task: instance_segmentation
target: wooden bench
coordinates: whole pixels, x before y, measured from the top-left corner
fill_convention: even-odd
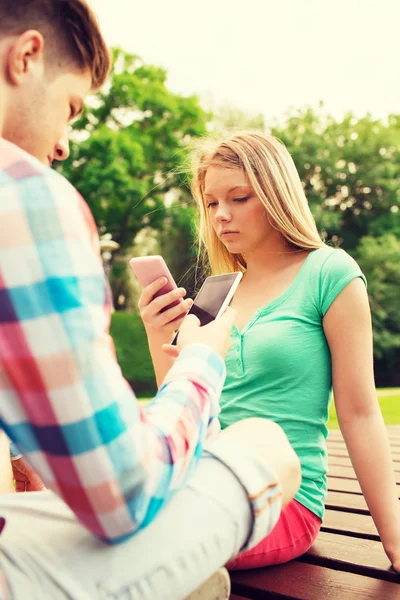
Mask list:
[[[309,551],[299,559],[283,565],[246,571],[231,572],[232,588],[231,600],[278,598],[309,600],[351,600],[355,599],[382,600],[400,600],[400,575],[395,573],[381,546],[377,532],[363,497],[348,455],[344,441],[339,431],[331,430],[328,439],[329,466],[328,493],[326,504],[326,517],[317,540]],[[393,455],[398,489],[400,498],[400,426],[388,426],[388,431]]]

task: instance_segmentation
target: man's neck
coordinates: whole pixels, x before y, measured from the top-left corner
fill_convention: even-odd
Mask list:
[[[0,72],[0,138],[3,138],[6,130],[7,115],[12,106],[12,98],[10,94],[10,89],[5,80]],[[4,67],[1,60],[1,53],[0,56],[0,68]]]

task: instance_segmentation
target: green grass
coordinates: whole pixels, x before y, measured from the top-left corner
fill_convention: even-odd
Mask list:
[[[383,416],[386,425],[395,425],[400,424],[400,388],[382,388],[377,390],[379,402]],[[332,401],[329,414],[328,428],[333,429],[337,429],[339,428],[333,399]]]
[[[377,390],[378,397],[384,420],[386,425],[400,424],[400,388],[382,388]],[[338,429],[338,423],[334,405],[334,401],[332,401],[329,414],[328,428],[333,429]],[[150,398],[141,398],[140,400],[144,402],[148,401]]]

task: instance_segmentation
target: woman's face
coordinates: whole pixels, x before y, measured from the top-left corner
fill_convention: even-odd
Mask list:
[[[265,208],[250,185],[247,176],[241,168],[234,169],[217,166],[210,166],[206,173],[204,195],[205,205],[213,228],[217,236],[231,253],[247,255],[252,252],[266,246],[272,235],[277,233],[271,226]]]

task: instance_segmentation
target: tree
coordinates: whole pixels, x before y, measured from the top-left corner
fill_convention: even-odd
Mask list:
[[[193,200],[189,192],[183,189],[175,198],[167,210],[167,218],[165,219],[163,227],[158,236],[159,248],[176,280],[177,284],[186,288],[188,297],[193,297],[199,288],[197,279],[201,275],[197,268],[197,247],[195,230],[196,224],[197,209]]]
[[[356,251],[356,257],[361,268],[367,277],[368,283],[368,290],[373,320],[375,367],[376,376],[378,384],[400,385],[400,375],[397,368],[400,363],[400,304],[399,300],[400,280],[400,241],[393,235],[388,234],[375,238],[368,236],[363,238]]]
[[[210,128],[214,132],[223,136],[229,135],[236,130],[252,130],[265,131],[265,120],[263,114],[250,114],[229,104],[224,104],[224,105],[215,110]]]
[[[351,113],[340,121],[309,108],[300,110],[289,116],[283,125],[272,127],[271,132],[285,143],[294,160],[319,229],[325,231],[327,238],[340,242],[345,249],[355,249],[362,237],[368,235],[379,236],[386,232],[400,233],[400,116],[391,116],[386,124],[368,115],[357,120]]]
[[[165,194],[181,183],[179,171],[184,146],[194,137],[205,134],[207,116],[200,106],[197,97],[185,97],[172,93],[166,86],[167,73],[163,69],[146,64],[138,57],[114,48],[113,55],[113,68],[108,87],[91,99],[81,118],[74,125],[73,141],[71,145],[71,159],[61,165],[60,169],[82,194],[91,208],[100,233],[107,231],[120,246],[120,250],[114,254],[113,259],[120,263],[113,274],[113,288],[119,288],[117,280],[125,277],[125,263],[124,254],[127,248],[132,246],[138,232],[144,227],[161,228],[166,215]]]

